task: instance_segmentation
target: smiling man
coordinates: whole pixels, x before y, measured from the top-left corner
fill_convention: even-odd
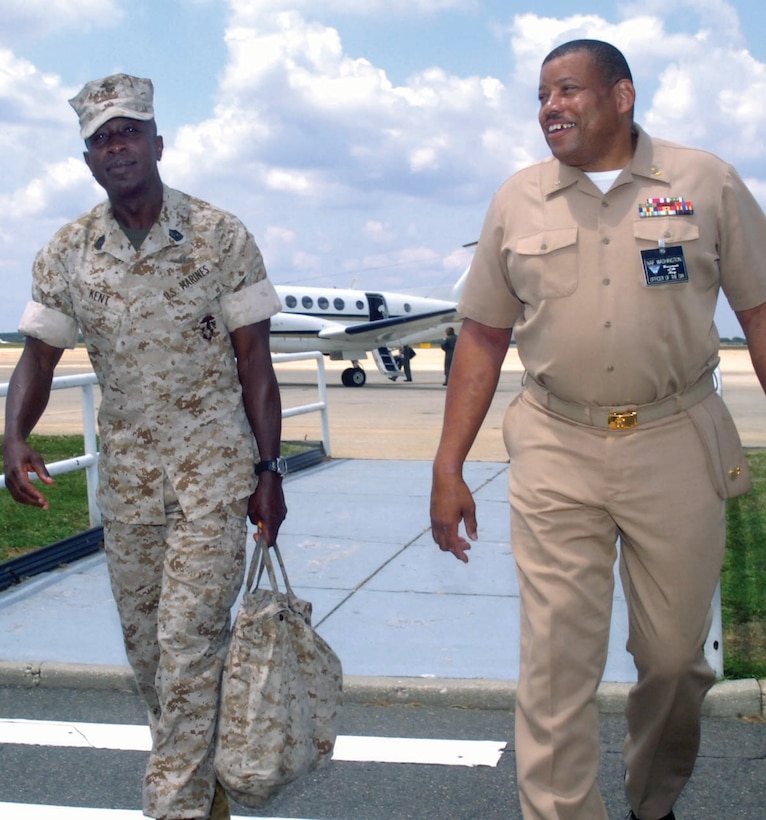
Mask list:
[[[719,289],[723,290],[743,326],[757,376],[766,385],[766,218],[732,166],[707,153],[650,137],[633,120],[635,90],[628,65],[620,51],[603,41],[577,40],[558,47],[543,62],[539,86],[539,122],[553,157],[514,175],[499,188],[490,205],[459,308],[465,316],[452,367],[440,445],[434,462],[431,514],[433,536],[439,547],[465,562],[477,532],[475,503],[462,477],[462,466],[490,404],[513,331],[525,370],[525,388],[506,413],[503,436],[509,453],[512,547],[518,571],[521,605],[521,652],[516,715],[516,751],[521,807],[526,820],[605,820],[607,814],[598,788],[599,738],[597,690],[606,661],[617,553],[629,615],[628,648],[635,660],[638,678],[626,705],[628,732],[624,747],[629,819],[667,820],[694,767],[699,743],[701,705],[715,677],[702,652],[725,545],[725,499],[750,489],[745,459],[732,419],[714,388],[713,374],[718,362],[718,336],[713,319]],[[462,520],[469,540],[458,534]]]
[[[624,127],[628,121],[632,122],[635,94],[630,71],[626,63],[615,56],[604,56],[604,61],[598,64],[592,59],[585,59],[582,51],[563,51],[557,56],[550,57],[544,64],[541,75],[538,98],[540,103],[539,120],[547,143],[554,157],[564,164],[588,172],[610,171],[625,167],[634,154],[636,135],[631,128]]]
[[[74,346],[81,332],[102,392],[99,414],[100,450],[98,502],[104,521],[104,541],[112,589],[118,606],[127,655],[148,708],[153,743],[144,783],[144,813],[154,818],[228,818],[228,801],[214,777],[213,754],[222,664],[228,641],[230,611],[243,581],[247,515],[272,545],[287,511],[281,485],[281,403],[269,351],[269,317],[281,308],[253,238],[238,218],[163,184],[158,169],[164,147],[154,119],[152,82],[122,73],[88,83],[70,103],[78,114],[88,167],[109,199],[62,228],[36,258],[33,272],[33,296],[19,324],[27,342],[9,386],[3,444],[7,487],[17,501],[47,510],[49,501],[27,478],[30,471],[52,484],[44,459],[25,442],[47,404],[53,373],[64,349]]]

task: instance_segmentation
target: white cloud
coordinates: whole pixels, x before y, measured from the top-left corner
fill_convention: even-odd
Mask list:
[[[478,0],[322,0],[320,12],[328,17],[336,13],[369,17],[383,14],[388,17],[424,14],[437,14],[441,12],[453,10],[475,10],[479,5]],[[317,11],[317,0],[258,0],[257,4],[249,0],[230,0],[230,5],[237,16],[246,19],[250,16],[258,18],[263,14],[277,12],[281,10]]]
[[[75,30],[82,33],[94,28],[109,28],[118,26],[122,20],[124,15],[119,3],[114,0],[3,0],[3,24],[0,28],[0,41],[18,43],[19,38],[42,39],[56,32],[67,30]]]
[[[23,186],[16,189],[0,190],[0,213],[4,214],[0,231],[0,279],[3,295],[2,306],[5,310],[0,312],[0,330],[13,330],[30,293],[32,261],[38,249],[66,222],[102,198],[97,190],[83,161],[72,158],[68,158],[55,163],[38,166],[38,174]]]
[[[3,157],[3,183],[0,187],[0,196],[15,196],[35,179],[42,189],[49,185],[54,189],[59,182],[40,170],[60,163],[67,157],[79,157],[83,146],[77,134],[75,115],[66,100],[77,91],[63,84],[58,76],[41,72],[31,62],[17,57],[9,50],[0,48],[0,151]],[[19,214],[15,211],[3,211],[4,219],[17,219]]]
[[[390,240],[396,238],[396,232],[392,231],[392,227],[390,223],[385,222],[378,220],[368,220],[363,227],[364,235],[375,242],[381,242]]]
[[[758,178],[754,177],[743,177],[743,180],[755,197],[762,205],[762,207],[766,207],[766,180],[763,176]]]
[[[659,135],[709,148],[735,164],[763,158],[763,134],[766,127],[766,68],[745,51],[733,51],[716,42],[706,43],[695,43],[688,60],[675,61],[663,71],[646,120],[647,127]]]
[[[92,184],[91,175],[84,162],[71,158],[55,164],[45,167],[42,175],[33,179],[23,188],[0,197],[0,209],[3,213],[12,214],[14,219],[27,219],[50,216],[57,213],[64,217],[70,210],[73,195],[77,195],[81,201],[92,195]]]
[[[529,14],[517,16],[510,30],[516,61],[516,81],[531,86],[525,77],[532,74],[535,83],[539,74],[538,58],[563,41],[580,37],[591,37],[612,42],[624,52],[632,69],[637,90],[637,118],[653,135],[706,148],[737,164],[763,158],[763,141],[760,137],[766,127],[766,66],[755,59],[745,48],[736,13],[730,5],[719,0],[679,0],[670,11],[664,0],[650,0],[623,9],[626,19],[612,24],[595,15],[575,15],[557,20]],[[684,11],[684,31],[674,25],[673,12]]]
[[[548,154],[536,120],[536,93],[541,57],[562,40],[585,36],[610,40],[625,51],[637,80],[639,121],[655,134],[715,151],[737,165],[762,203],[766,200],[766,174],[762,134],[766,125],[766,67],[746,51],[733,7],[718,0],[679,0],[676,4],[647,0],[611,22],[592,13],[558,18],[531,13],[508,17],[504,32],[507,60],[489,72],[482,56],[451,63],[452,49],[466,55],[466,42],[445,41],[444,56],[400,72],[355,41],[353,55],[341,35],[344,23],[375,30],[377,14],[389,27],[448,10],[464,9],[479,26],[490,26],[501,14],[502,3],[482,4],[468,0],[231,0],[226,25],[226,63],[210,68],[219,81],[214,107],[199,107],[199,115],[168,132],[161,170],[164,180],[241,215],[256,236],[274,281],[307,281],[391,288],[456,279],[471,255],[459,246],[476,238],[491,193],[509,173]],[[27,270],[33,252],[62,222],[87,209],[98,193],[80,157],[82,147],[67,99],[79,89],[81,71],[97,77],[106,72],[84,60],[59,77],[7,50],[0,52],[0,145],[4,158],[4,179],[0,186],[0,206],[4,215],[0,247],[0,271]],[[88,0],[25,3],[13,2],[14,38],[28,22],[47,14],[40,37],[69,26],[76,17],[113,22],[116,0],[100,0],[97,12]],[[166,86],[157,75],[158,93]]]
[[[266,175],[266,184],[271,188],[277,191],[300,195],[308,192],[311,188],[310,180],[308,175],[286,170],[274,168],[269,171]]]
[[[230,59],[222,78],[215,116],[195,127],[184,127],[166,154],[165,165],[174,169],[182,181],[204,179],[203,189],[248,178],[249,184],[312,199],[334,207],[346,207],[370,197],[373,192],[426,199],[439,189],[445,201],[484,203],[488,189],[498,177],[498,162],[484,151],[486,129],[506,135],[505,154],[513,161],[519,154],[513,143],[517,132],[503,83],[492,77],[459,77],[437,67],[414,75],[404,86],[393,86],[383,70],[364,59],[353,59],[345,53],[337,29],[306,18],[294,10],[268,14],[248,4],[241,8],[236,5],[226,33]],[[513,169],[503,163],[501,173]],[[260,198],[251,188],[250,198]]]
[[[639,2],[628,2],[622,8],[622,16],[627,20],[645,17],[668,20],[671,25],[688,27],[689,17],[694,19],[693,25],[698,25],[698,31],[701,35],[712,34],[722,43],[727,43],[732,50],[739,48],[743,42],[738,15],[734,6],[725,0],[677,0],[670,6],[663,0],[639,0]],[[658,46],[664,45],[661,41]]]
[[[63,86],[58,76],[41,72],[29,61],[15,56],[11,50],[0,47],[0,120],[7,126],[17,125],[23,126],[29,123],[43,121],[53,125],[59,124],[71,130],[73,112],[67,102],[67,98],[77,92]]]
[[[267,241],[293,242],[295,239],[295,233],[292,229],[277,225],[271,225],[266,228],[265,234]]]

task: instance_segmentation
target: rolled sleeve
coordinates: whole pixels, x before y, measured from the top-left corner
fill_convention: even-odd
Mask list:
[[[259,322],[269,318],[281,310],[281,303],[274,287],[268,279],[263,278],[234,292],[230,292],[223,295],[220,303],[227,329],[230,333],[241,327]]]
[[[721,236],[720,255],[721,286],[733,310],[740,311],[758,306],[766,302],[766,269],[763,262],[766,257],[766,216],[755,198],[736,171],[729,165],[722,192],[719,219]]]
[[[19,324],[19,332],[25,335],[39,340],[57,348],[74,348],[76,344],[78,328],[77,323],[73,318],[61,312],[48,307],[38,302],[31,301],[27,304]]]
[[[458,308],[461,313],[470,318],[495,328],[512,328],[522,312],[523,306],[513,292],[510,284],[506,258],[506,216],[501,209],[497,195],[491,201]]]

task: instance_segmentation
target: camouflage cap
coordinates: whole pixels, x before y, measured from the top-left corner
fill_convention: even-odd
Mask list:
[[[123,74],[117,74],[87,83],[79,93],[68,101],[79,117],[80,135],[83,139],[88,139],[108,120],[118,117],[147,121],[154,118],[153,99],[153,85],[151,80]]]

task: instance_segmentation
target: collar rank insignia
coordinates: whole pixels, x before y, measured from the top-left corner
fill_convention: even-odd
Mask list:
[[[692,202],[681,197],[660,197],[648,199],[645,203],[638,205],[640,218],[652,217],[673,216],[681,216],[692,215],[694,211]]]

